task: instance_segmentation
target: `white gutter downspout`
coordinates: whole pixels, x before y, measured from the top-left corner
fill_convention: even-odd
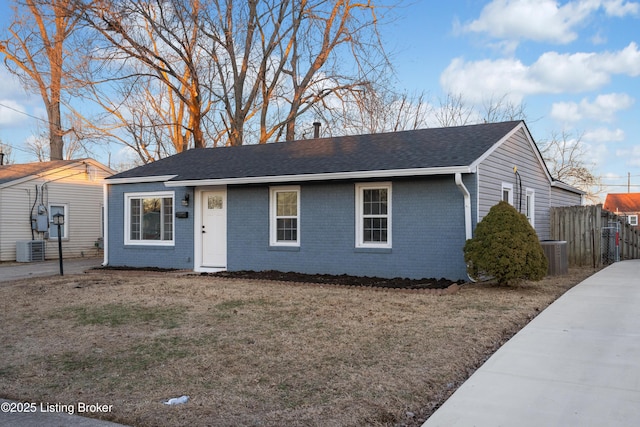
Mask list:
[[[458,187],[463,194],[464,202],[465,228],[465,235],[467,241],[472,238],[471,208],[470,194],[468,190],[465,186],[463,182],[461,173],[455,173],[455,182]],[[476,282],[476,279],[472,278],[467,272],[467,276],[471,282]]]
[[[465,186],[463,182],[461,173],[455,173],[455,182],[458,187],[463,195],[464,199],[465,230],[466,241],[472,238],[471,206],[470,195],[468,190]]]
[[[108,222],[109,224],[108,217],[108,184],[103,182],[103,207],[104,211],[103,216],[104,225],[103,223],[104,230],[103,228],[103,266],[108,266]]]

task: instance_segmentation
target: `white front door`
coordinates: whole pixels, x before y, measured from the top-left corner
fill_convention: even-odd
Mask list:
[[[226,268],[227,257],[226,214],[226,190],[218,190],[216,191],[208,191],[202,192],[202,199],[201,203],[202,215],[202,222],[201,226],[202,238],[202,267]]]

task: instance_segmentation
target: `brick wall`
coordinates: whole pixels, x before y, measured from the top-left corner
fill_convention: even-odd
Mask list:
[[[163,183],[144,183],[142,184],[124,184],[107,186],[109,192],[108,197],[108,264],[112,266],[151,267],[187,269],[193,269],[193,217],[193,192],[186,188],[166,188]],[[124,245],[124,201],[125,193],[144,192],[155,192],[157,191],[165,192],[170,191],[174,193],[174,216],[175,238],[174,244],[170,246],[136,245]],[[190,192],[191,203],[188,207],[181,206],[181,201],[186,191]],[[189,211],[188,218],[175,218],[175,211]]]
[[[274,270],[310,273],[345,274],[364,276],[465,279],[466,273],[462,250],[465,240],[463,198],[452,177],[448,176],[397,180],[392,183],[392,249],[361,249],[355,247],[355,182],[302,184],[300,192],[300,248],[275,248],[269,246],[269,186],[228,187],[228,270]]]

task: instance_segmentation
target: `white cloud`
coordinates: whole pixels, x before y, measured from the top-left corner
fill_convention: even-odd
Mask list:
[[[625,132],[621,129],[614,129],[614,130],[606,128],[599,128],[584,132],[582,139],[586,142],[597,142],[601,143],[612,142],[617,142],[625,140]]]
[[[445,91],[464,94],[467,99],[479,101],[489,96],[508,94],[514,100],[521,100],[525,95],[551,93],[576,93],[598,89],[610,82],[612,75],[619,74],[635,77],[640,75],[640,51],[636,43],[632,42],[626,48],[615,52],[562,54],[555,52],[547,52],[531,65],[526,65],[517,59],[486,60],[466,62],[461,58],[454,59],[441,75],[440,82]]]
[[[573,29],[578,24],[584,20],[593,10],[593,5],[584,5],[585,2],[572,2],[560,7],[555,0],[495,0],[484,7],[478,19],[465,26],[466,30],[472,32],[486,33],[494,38],[509,39],[526,39],[559,43],[568,43],[576,39],[577,35]]]
[[[26,112],[25,108],[18,103],[12,100],[4,99],[0,99],[0,125],[11,126],[18,125],[25,120],[26,116]]]
[[[575,102],[561,102],[552,104],[551,116],[555,119],[564,122],[577,122],[584,119],[597,120],[595,121],[609,122],[613,121],[616,113],[621,110],[625,110],[631,108],[635,102],[633,98],[627,94],[623,93],[613,93],[597,96],[593,102],[589,102],[586,98],[581,100],[579,103]]]
[[[578,37],[577,30],[595,13],[602,8],[608,16],[620,17],[630,14],[637,14],[639,9],[639,3],[622,0],[582,0],[570,1],[560,6],[556,0],[494,0],[483,8],[478,19],[462,26],[463,31],[478,33],[485,33],[493,38],[500,39],[530,40],[564,44],[572,42]]]
[[[585,144],[585,158],[590,162],[596,167],[603,165],[606,161],[609,151],[607,145],[601,143],[599,144]]]
[[[637,15],[640,11],[640,4],[636,2],[632,2],[621,0],[610,0],[603,3],[604,8],[608,16],[622,17],[628,15]]]
[[[637,145],[626,149],[620,149],[616,151],[616,156],[621,158],[626,159],[625,165],[630,166],[640,167],[640,146]]]

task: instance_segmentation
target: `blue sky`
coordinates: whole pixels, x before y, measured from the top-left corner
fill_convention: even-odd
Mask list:
[[[447,93],[462,94],[467,101],[477,103],[506,96],[513,102],[525,104],[529,127],[535,140],[540,142],[564,131],[581,136],[587,153],[587,163],[593,162],[595,174],[601,175],[610,192],[626,192],[627,174],[631,174],[632,191],[640,192],[640,2],[621,0],[584,0],[562,1],[540,0],[465,0],[431,1],[405,0],[400,7],[391,12],[393,20],[382,27],[382,34],[396,70],[397,88],[411,92],[423,92],[433,99],[444,98]],[[0,106],[0,140],[14,147],[13,156],[16,161],[34,161],[24,150],[25,141],[36,128],[36,120]],[[27,96],[17,83],[0,70],[0,102],[31,115],[44,117],[42,106],[37,97]],[[6,0],[0,0],[0,24],[10,15]]]
[[[409,91],[424,91],[437,98],[450,93],[461,94],[471,103],[506,96],[515,103],[523,102],[526,107],[527,124],[536,141],[541,142],[564,131],[581,138],[587,153],[584,160],[593,164],[595,173],[600,175],[609,192],[627,192],[627,173],[631,174],[631,191],[640,192],[640,2],[620,0],[586,0],[564,1],[536,0],[458,0],[449,2],[415,1],[398,10],[396,21],[383,29],[390,50],[395,52],[394,63],[397,69],[399,86]]]

